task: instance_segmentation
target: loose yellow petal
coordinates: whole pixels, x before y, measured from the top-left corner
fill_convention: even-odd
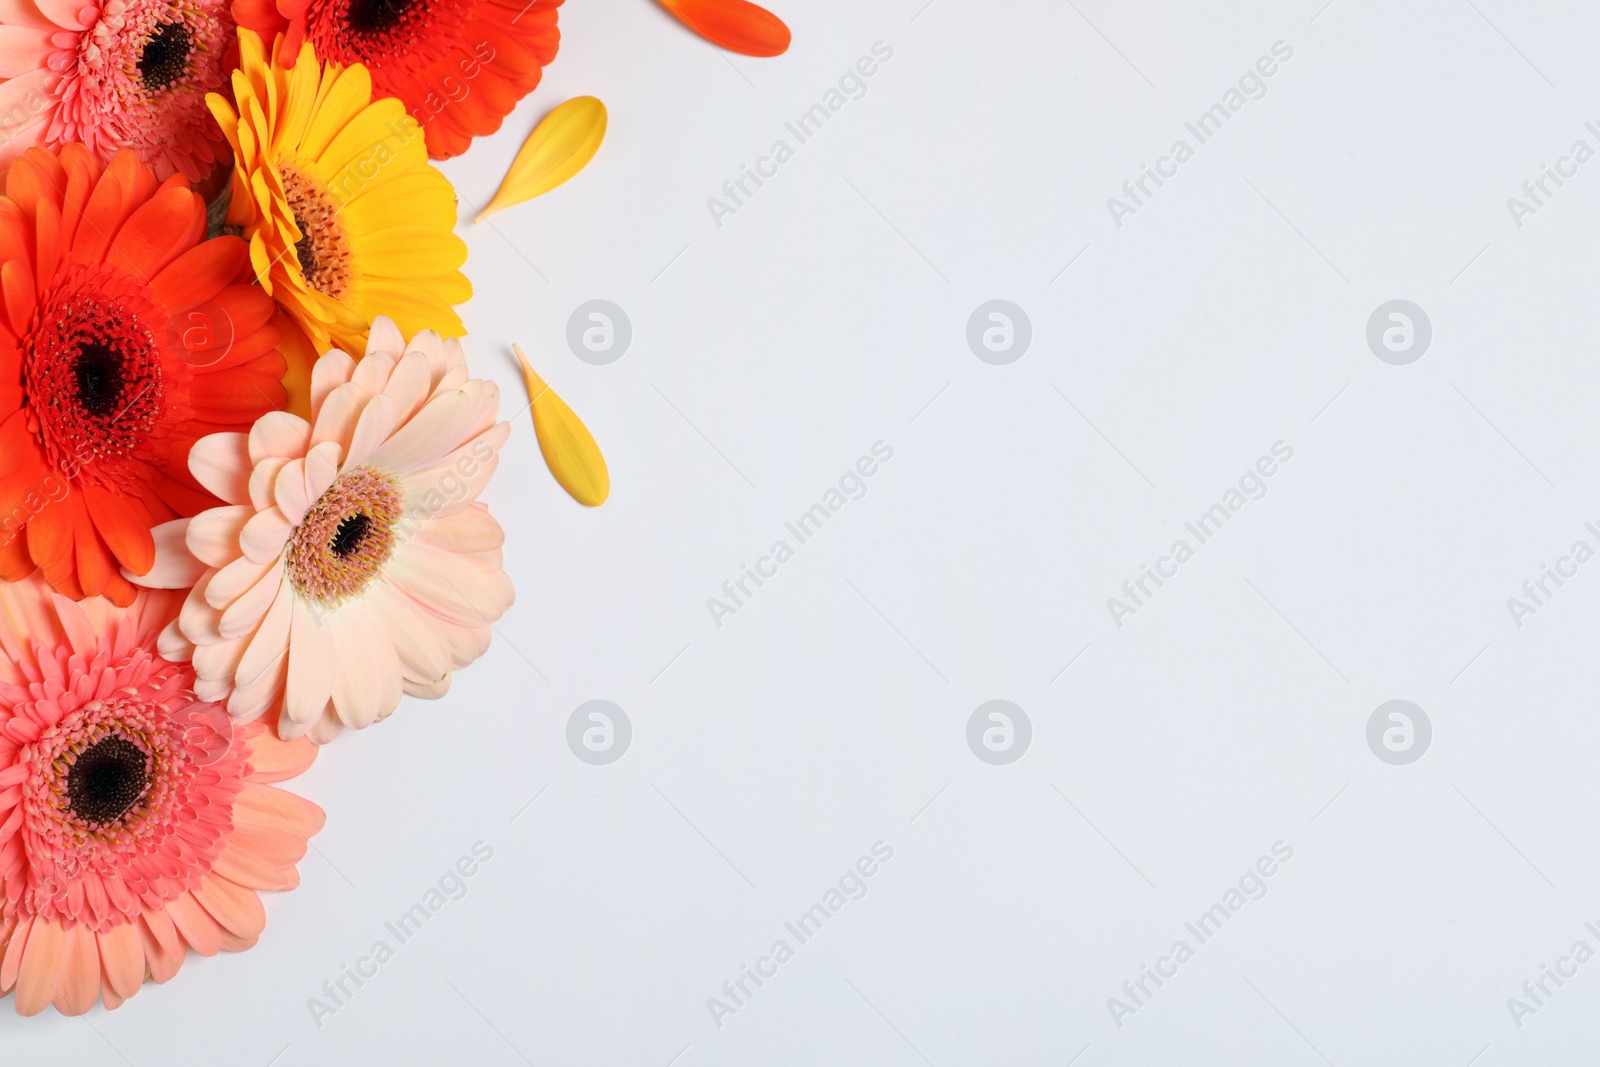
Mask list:
[[[536,127],[519,151],[494,197],[474,220],[481,221],[494,212],[549,192],[574,176],[592,159],[603,141],[607,124],[607,112],[603,103],[595,97],[583,96],[567,101],[550,112]]]
[[[603,504],[609,495],[609,473],[601,451],[586,426],[571,409],[534,371],[518,344],[511,346],[518,358],[532,404],[533,422],[540,448],[548,467],[559,484],[579,503],[593,507]]]

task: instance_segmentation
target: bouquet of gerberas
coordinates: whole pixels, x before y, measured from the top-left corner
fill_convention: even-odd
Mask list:
[[[266,922],[259,891],[289,889],[323,811],[278,785],[309,768],[320,744],[388,717],[405,696],[436,698],[482,653],[515,594],[502,566],[502,529],[479,500],[509,433],[494,384],[469,373],[456,308],[470,297],[454,189],[429,160],[453,156],[498,127],[556,54],[558,0],[232,0],[8,0],[0,6],[0,696],[0,988],[23,1014],[119,1006],[147,981],[172,978],[190,949],[205,955],[252,946]],[[605,108],[585,97],[556,108],[529,138],[487,212],[539,194],[572,177],[594,154],[604,133]],[[604,462],[583,424],[521,359],[540,447],[559,483],[584,504],[601,504],[610,489]],[[743,0],[663,0],[681,19],[717,43],[753,54],[778,54],[788,43],[782,22]]]

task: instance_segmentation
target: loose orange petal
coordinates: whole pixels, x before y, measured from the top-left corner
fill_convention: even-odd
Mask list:
[[[664,6],[689,27],[713,43],[735,52],[756,57],[769,57],[783,54],[790,44],[791,34],[785,23],[773,13],[745,0],[661,0]]]
[[[536,126],[519,151],[495,195],[473,221],[479,221],[499,210],[544,194],[564,183],[583,169],[601,146],[607,127],[607,112],[603,103],[594,96],[582,96],[565,102],[553,110]]]
[[[559,484],[579,503],[592,507],[602,505],[609,495],[609,474],[602,453],[585,425],[563,400],[534,372],[519,345],[512,345],[518,358],[531,401],[533,422],[541,451],[549,468]]]

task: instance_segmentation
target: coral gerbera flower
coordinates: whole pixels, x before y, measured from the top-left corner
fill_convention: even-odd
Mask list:
[[[515,593],[502,568],[502,530],[477,498],[493,472],[510,426],[497,421],[498,386],[469,376],[460,344],[425,332],[406,344],[393,322],[380,318],[372,325],[370,345],[359,364],[339,349],[326,352],[312,368],[310,422],[282,410],[263,416],[247,434],[221,433],[199,440],[189,458],[194,475],[227,505],[158,528],[157,564],[139,583],[191,590],[176,629],[163,637],[163,654],[193,660],[203,699],[227,699],[230,713],[246,720],[280,708],[278,727],[284,737],[310,732],[318,742],[389,716],[404,693],[435,698],[448,690],[452,672],[480,657]]]
[[[0,146],[0,169],[28,147],[83,143],[103,161],[127,147],[154,168],[158,179],[179,171],[192,180],[203,178],[226,153],[221,134],[205,105],[205,94],[225,86],[235,25],[226,0],[87,0],[83,4],[52,0],[11,0],[0,7]]]
[[[266,722],[234,727],[220,707],[195,697],[193,669],[158,655],[158,634],[180,610],[178,594],[146,591],[121,610],[100,597],[76,603],[58,596],[35,578],[0,587],[0,994],[15,992],[17,1012],[33,1016],[51,1002],[64,1014],[82,1014],[100,998],[111,1009],[136,993],[148,977],[163,983],[177,972],[189,947],[205,956],[252,947],[265,923],[258,891],[290,889],[299,883],[296,865],[324,818],[318,806],[270,784],[297,776],[314,760],[315,745],[280,740]]]
[[[0,559],[0,577],[14,581],[39,568],[56,591],[75,598],[103,594],[126,606],[135,593],[118,569],[142,574],[155,559],[151,526],[216,503],[189,473],[185,462],[193,440],[209,432],[244,427],[285,401],[271,299],[248,283],[248,247],[235,236],[205,240],[205,205],[177,174],[162,183],[127,150],[105,168],[80,144],[59,150],[31,149],[11,165],[0,205]]]
[[[303,42],[309,40],[323,59],[340,64],[362,64],[370,70],[376,95],[399,97],[408,112],[425,127],[428,153],[437,160],[463,153],[472,138],[496,132],[505,116],[539,84],[543,68],[553,60],[559,47],[558,12],[562,0],[233,0],[238,25],[257,31],[266,41],[283,32],[278,58],[285,66],[292,64]]]
[[[408,334],[430,328],[454,337],[465,331],[452,306],[470,298],[471,286],[459,269],[466,257],[466,244],[453,233],[456,211],[453,187],[428,162],[420,130],[397,99],[371,100],[371,80],[364,66],[321,65],[307,43],[290,69],[268,60],[260,37],[240,30],[240,68],[232,75],[236,105],[214,93],[208,101],[236,155],[227,221],[242,228],[259,281],[302,328],[319,354],[334,346],[357,353],[365,348],[368,323],[379,314],[390,314]]]

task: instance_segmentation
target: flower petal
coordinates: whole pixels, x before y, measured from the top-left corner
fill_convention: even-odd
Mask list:
[[[188,460],[190,471],[201,485],[226,503],[235,505],[249,503],[248,486],[252,463],[248,445],[248,434],[231,432],[211,434],[201,438],[191,447]]]
[[[207,568],[206,564],[190,551],[187,544],[187,532],[192,519],[177,519],[152,527],[151,532],[155,547],[155,562],[144,576],[132,576],[124,568],[123,575],[148,588],[173,589],[187,589],[193,587]]]
[[[298,459],[287,462],[274,480],[273,495],[276,505],[291,525],[298,525],[303,519],[310,502],[307,496],[305,474],[305,460]]]
[[[280,568],[269,564],[268,573],[243,593],[224,610],[218,625],[218,631],[225,639],[239,637],[249,633],[268,611],[279,592],[280,586],[287,581]]]
[[[351,436],[341,470],[347,471],[364,463],[375,450],[386,441],[394,429],[396,422],[394,402],[386,395],[381,394],[372,398],[363,409]]]
[[[347,727],[361,729],[390,714],[398,704],[401,696],[402,671],[393,645],[376,626],[369,607],[364,601],[356,600],[342,605],[331,627],[337,669],[333,687],[332,700],[340,720]]]
[[[312,411],[319,410],[325,398],[336,387],[349,381],[355,369],[355,362],[350,355],[338,349],[331,349],[318,358],[313,367],[310,388],[310,395]]]
[[[407,597],[380,581],[367,592],[367,599],[373,606],[372,617],[394,646],[407,682],[433,683],[449,673],[451,666],[449,651],[432,619]]]
[[[23,950],[16,988],[16,1008],[19,1014],[25,1016],[35,1015],[54,999],[60,986],[60,976],[65,967],[65,932],[59,923],[38,918],[34,920],[26,945]]]
[[[662,0],[663,5],[690,28],[718,46],[741,54],[763,58],[779,55],[786,51],[791,41],[791,34],[785,23],[774,14],[746,0]]]
[[[431,611],[447,620],[470,626],[486,626],[499,618],[514,600],[514,590],[509,579],[500,569],[481,566],[470,558],[449,553],[418,539],[414,539],[400,548],[386,566],[384,576]]]
[[[366,350],[366,357],[382,353],[398,360],[405,350],[405,341],[398,327],[390,317],[381,315],[375,317],[372,323]]]
[[[281,553],[294,527],[282,511],[275,506],[255,513],[241,530],[239,542],[245,557],[255,562],[261,563],[273,560]]]
[[[372,394],[364,387],[354,381],[336,387],[325,399],[318,411],[311,438],[313,445],[331,441],[338,443],[342,449],[347,447],[362,409]]]
[[[289,649],[291,620],[296,599],[289,582],[281,583],[270,607],[248,645],[234,673],[235,682],[239,687],[249,688],[255,686],[274,668],[281,664]]]
[[[607,112],[603,103],[593,96],[582,96],[567,101],[553,110],[536,126],[519,151],[495,195],[474,220],[481,221],[494,212],[549,192],[574,176],[592,159],[603,141],[607,124]]]
[[[186,530],[185,541],[190,552],[207,565],[219,568],[225,566],[241,555],[239,536],[254,513],[253,509],[246,505],[231,505],[207,510],[192,518]]]
[[[306,458],[306,481],[308,498],[313,504],[324,494],[337,478],[339,468],[338,461],[342,451],[339,445],[333,442],[325,442],[311,449]]]
[[[293,606],[289,642],[288,670],[283,714],[292,722],[302,726],[313,722],[322,715],[330,700],[336,671],[334,647],[327,626],[318,619],[310,605],[298,600]]]
[[[249,455],[253,464],[258,464],[269,455],[290,459],[304,456],[309,440],[310,426],[306,421],[286,411],[273,411],[261,416],[256,422],[249,433],[248,444]]]
[[[106,984],[118,995],[126,999],[136,994],[144,979],[145,959],[135,923],[124,922],[98,934],[100,955],[104,965]]]
[[[610,485],[608,470],[602,453],[585,425],[571,409],[534,371],[519,346],[515,346],[532,404],[532,415],[539,446],[549,468],[559,484],[579,503],[589,506],[599,506],[608,498]]]

